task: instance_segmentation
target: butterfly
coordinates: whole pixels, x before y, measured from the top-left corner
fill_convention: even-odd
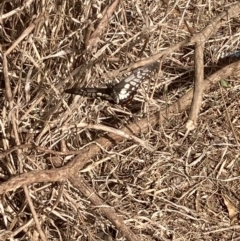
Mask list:
[[[151,73],[156,69],[158,65],[156,61],[154,63],[143,66],[134,70],[131,75],[130,75],[126,78],[122,80],[118,83],[114,85],[112,83],[107,85],[107,87],[103,88],[76,88],[66,89],[65,92],[71,94],[79,95],[89,97],[93,99],[98,98],[99,96],[100,99],[109,101],[109,102],[114,104],[118,104],[122,106],[125,106],[131,102],[137,90],[141,83],[142,82],[146,79],[150,77]]]

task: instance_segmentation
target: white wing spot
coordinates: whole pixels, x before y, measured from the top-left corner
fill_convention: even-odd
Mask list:
[[[129,89],[130,85],[131,84],[125,84],[124,88],[127,89]]]
[[[120,95],[123,94],[121,95],[125,95],[127,91],[126,90],[125,88],[120,91]]]
[[[135,87],[138,83],[134,81],[133,80],[130,84]]]
[[[128,96],[128,95],[121,93],[119,95],[119,99],[122,100],[127,98]]]

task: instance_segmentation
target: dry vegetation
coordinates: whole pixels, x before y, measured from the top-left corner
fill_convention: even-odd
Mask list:
[[[105,1],[75,0],[71,1],[37,0],[15,1],[4,1],[0,4],[1,16],[1,56],[0,71],[1,75],[0,162],[1,194],[0,213],[0,240],[156,240],[240,240],[239,206],[240,196],[240,118],[239,114],[240,96],[240,63],[239,59],[240,7],[239,1],[182,1],[145,0],[123,1]],[[103,101],[65,94],[64,89],[74,86],[104,86],[108,83],[118,81],[137,67],[157,60],[160,64],[159,71],[141,86],[132,103],[125,108]],[[190,114],[194,78],[196,82],[194,97],[197,101]],[[205,82],[200,78],[204,72]]]

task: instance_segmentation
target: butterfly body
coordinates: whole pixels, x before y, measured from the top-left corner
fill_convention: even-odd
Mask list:
[[[147,78],[149,78],[152,72],[156,67],[156,61],[155,63],[144,66],[133,71],[133,73],[126,78],[121,81],[117,84],[116,85],[110,84],[105,88],[74,88],[65,90],[66,93],[85,96],[89,97],[94,99],[98,97],[104,100],[108,100],[110,102],[115,104],[119,104],[123,106],[127,105],[133,98],[138,88],[142,81],[143,81]]]

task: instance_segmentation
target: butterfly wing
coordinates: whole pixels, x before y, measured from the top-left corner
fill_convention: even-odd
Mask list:
[[[131,101],[135,94],[140,84],[147,78],[149,78],[153,70],[158,66],[158,62],[154,62],[154,63],[141,67],[133,71],[132,74],[115,85],[110,85],[106,88],[73,88],[65,90],[66,93],[84,96],[89,97],[93,99],[99,97],[100,99],[107,100],[112,103],[119,104],[123,106],[127,104]]]
[[[93,99],[100,98],[104,100],[113,101],[111,95],[110,95],[112,91],[111,90],[110,88],[72,88],[70,89],[66,89],[65,92],[71,94],[79,95],[92,98]]]
[[[145,79],[149,78],[153,70],[157,68],[157,64],[155,61],[154,63],[141,67],[133,71],[131,75],[121,81],[113,87],[113,91],[111,94],[111,96],[114,102],[118,104],[125,105],[129,103],[132,99],[140,85]]]

